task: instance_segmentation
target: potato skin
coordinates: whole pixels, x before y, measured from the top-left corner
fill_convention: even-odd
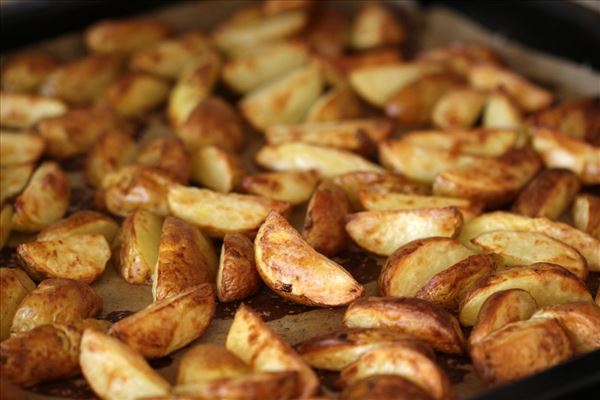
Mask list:
[[[113,240],[118,230],[118,225],[113,219],[103,214],[89,210],[78,211],[40,231],[36,240],[52,240],[85,234],[102,234],[109,243]]]
[[[162,170],[173,178],[173,180],[182,184],[187,184],[190,177],[191,168],[190,161],[183,144],[179,139],[170,137],[163,137],[154,140],[144,147],[138,152],[137,159],[138,164],[157,168]]]
[[[385,375],[372,375],[358,381],[352,385],[348,386],[342,393],[340,399],[343,400],[361,400],[365,399],[376,400],[432,400],[431,396],[419,386],[411,381],[399,375]]]
[[[13,318],[18,309],[21,302],[36,286],[34,282],[29,278],[25,272],[19,269],[2,267],[0,270],[0,303],[2,306],[0,309],[0,341],[6,339],[10,334]]]
[[[116,172],[124,165],[134,161],[137,150],[137,145],[127,133],[120,131],[109,131],[102,135],[87,154],[85,164],[85,175],[87,183],[95,187],[101,187],[104,177],[110,173]]]
[[[572,211],[572,218],[576,227],[582,231],[587,233],[600,240],[600,197],[587,194],[578,194],[573,202]]]
[[[49,74],[57,67],[58,63],[56,59],[50,55],[43,52],[34,50],[19,53],[9,58],[2,68],[2,90],[7,92],[28,93],[34,92]]]
[[[224,347],[209,343],[198,345],[187,351],[181,359],[179,366],[176,380],[178,385],[184,385],[204,382],[222,378],[229,378],[249,374],[253,371],[248,365]]]
[[[32,291],[23,299],[16,312],[14,317],[11,331],[14,333],[28,331],[38,326],[48,324],[69,324],[97,316],[102,309],[103,302],[101,297],[86,283],[68,279],[46,279],[39,284],[37,288]]]
[[[219,267],[217,275],[217,295],[220,302],[229,302],[238,300],[242,300],[255,294],[261,288],[261,280],[256,267],[254,251],[254,244],[244,235],[237,233],[229,233],[224,236],[221,252]]]
[[[101,21],[89,27],[85,33],[85,42],[88,48],[93,52],[99,53],[120,54],[130,54],[134,52],[148,47],[171,35],[171,29],[159,21],[148,19],[126,19],[124,20],[109,20]]]

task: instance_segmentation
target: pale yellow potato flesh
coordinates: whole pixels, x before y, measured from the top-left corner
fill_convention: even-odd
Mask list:
[[[36,287],[34,282],[29,278],[25,272],[19,269],[2,267],[0,270],[0,298],[2,306],[0,309],[0,341],[7,339],[10,334],[13,318],[22,300]]]

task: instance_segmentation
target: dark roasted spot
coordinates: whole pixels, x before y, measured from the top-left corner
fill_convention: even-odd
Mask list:
[[[125,310],[121,310],[119,311],[114,311],[108,314],[104,317],[102,319],[106,320],[112,323],[115,323],[135,313],[133,311]]]

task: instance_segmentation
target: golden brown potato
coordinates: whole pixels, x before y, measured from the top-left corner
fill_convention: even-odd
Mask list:
[[[515,380],[535,373],[548,368],[569,359],[573,353],[567,334],[555,319],[535,319],[513,322],[494,332],[475,344],[470,354],[476,371],[484,382],[495,385]]]
[[[470,66],[476,64],[483,63],[495,65],[503,65],[501,57],[493,50],[489,47],[479,43],[473,42],[452,42],[446,45],[425,50],[419,53],[417,59],[440,64],[461,76],[467,76]]]
[[[111,255],[110,248],[104,236],[100,234],[85,234],[76,236],[65,237],[61,239],[29,242],[21,244],[17,247],[17,252],[24,262],[24,268],[33,279],[38,281],[48,278],[57,278],[78,280],[87,283],[91,283],[101,276]]]
[[[290,207],[289,203],[273,200],[258,196],[237,194],[238,193],[223,194],[209,190],[180,186],[173,186],[168,192],[168,202],[172,214],[190,223],[199,227],[209,235],[215,237],[222,237],[227,233],[242,233],[252,236],[263,222],[271,210],[286,214]]]
[[[89,27],[85,34],[85,43],[90,51],[98,53],[107,53],[130,54],[134,52],[151,46],[170,36],[171,32],[170,28],[158,21],[147,19],[128,19],[126,20],[107,20],[99,22]]]
[[[79,361],[83,375],[90,386],[101,399],[118,399],[129,400],[153,396],[167,396],[170,392],[172,387],[161,376],[148,365],[144,358],[125,344],[115,338],[91,329],[87,329],[83,332]]]
[[[592,297],[584,283],[562,267],[556,265],[543,263],[537,263],[531,265],[499,270],[479,280],[472,288],[461,303],[459,317],[462,324],[466,326],[474,325],[484,302],[493,294],[499,291],[510,289],[522,289],[530,293],[536,301],[539,307],[557,304],[562,304],[577,301],[593,301]]]
[[[534,178],[523,190],[519,195],[512,207],[513,212],[533,217],[546,217],[554,220],[558,219],[572,202],[575,196],[579,192],[580,186],[578,178],[573,172],[563,169],[545,169]]]
[[[276,211],[271,211],[258,231],[255,242],[255,249],[256,267],[264,282],[279,295],[296,303],[324,307],[345,305],[363,295],[364,289],[343,267],[314,250],[288,222]]]
[[[257,164],[264,168],[277,171],[299,171],[314,170],[318,172],[321,177],[330,178],[334,176],[351,172],[361,171],[383,173],[384,171],[380,166],[357,155],[348,151],[298,142],[287,143],[268,145],[263,146],[254,157]]]
[[[0,126],[19,129],[24,129],[33,127],[36,123],[46,118],[62,115],[67,111],[67,106],[59,100],[40,96],[23,94],[0,92]]]
[[[432,111],[432,121],[435,126],[448,130],[455,129],[464,129],[473,126],[479,117],[485,104],[486,96],[483,92],[468,88],[461,89],[460,88],[449,90],[443,94],[435,104]]]
[[[572,208],[572,218],[576,227],[582,231],[587,233],[600,240],[600,199],[599,197],[586,194],[580,194],[575,197]]]
[[[106,208],[112,213],[119,216],[125,216],[130,212],[138,208],[146,209],[162,216],[169,214],[169,206],[167,202],[167,196],[169,189],[177,184],[170,176],[160,169],[134,165],[136,166],[125,166],[115,172],[108,173],[104,178],[102,182],[102,187]]]
[[[346,226],[346,230],[352,239],[361,247],[371,252],[382,255],[390,255],[398,248],[414,240],[437,236],[453,238],[458,236],[463,224],[462,214],[454,207],[438,209],[434,208],[426,209],[391,211],[366,211],[348,215]]]
[[[40,241],[60,239],[62,238],[90,234],[100,234],[104,236],[109,244],[112,242],[118,231],[118,225],[113,219],[100,213],[89,210],[84,210],[73,213],[68,217],[58,221],[39,232],[36,239]]]
[[[537,113],[530,118],[529,123],[534,126],[550,128],[576,139],[584,140],[596,145],[600,144],[600,102],[598,98],[581,98],[579,99],[563,101],[557,105],[541,111]]]
[[[347,33],[349,29],[349,24],[345,14],[341,9],[322,7],[318,13],[313,14],[313,19],[308,37],[309,42],[313,51],[319,56],[335,58],[342,55],[344,51],[348,41]]]
[[[0,342],[9,337],[12,324],[13,318],[20,305],[22,300],[35,288],[35,283],[29,278],[25,272],[19,269],[2,267],[0,270],[0,302],[2,306],[0,309]]]
[[[308,205],[302,234],[307,243],[317,251],[327,256],[332,256],[340,252],[346,247],[348,240],[348,235],[345,229],[346,217],[351,210],[351,206],[345,192],[339,187],[333,183],[328,181],[324,181],[317,188],[313,194]]]
[[[255,294],[261,288],[261,280],[256,268],[253,242],[244,235],[237,233],[229,233],[224,236],[220,254],[220,258],[216,280],[216,285],[217,295],[220,302],[228,302],[242,300]]]
[[[340,378],[345,386],[353,385],[361,380],[375,375],[388,374],[399,375],[414,383],[430,395],[435,400],[450,400],[456,398],[450,381],[443,370],[437,366],[432,355],[418,348],[408,347],[395,345],[376,349],[366,353],[360,358],[341,372]]]
[[[374,328],[354,328],[345,329],[306,340],[294,346],[298,352],[309,365],[314,368],[336,371],[340,371],[359,359],[362,355],[374,349],[394,345],[402,345],[412,347],[421,345],[420,341],[413,336],[394,330]]]
[[[0,134],[0,163],[1,167],[14,166],[21,164],[35,162],[41,157],[45,147],[45,142],[42,137],[32,132],[27,132],[17,133],[2,131]]]
[[[189,287],[178,294],[155,302],[144,309],[115,323],[110,330],[110,334],[115,337],[146,358],[157,358],[165,356],[185,346],[202,335],[208,327],[214,316],[215,310],[215,292],[212,284],[202,284],[193,287]]]
[[[545,234],[534,232],[500,231],[485,232],[471,240],[474,246],[482,251],[494,253],[500,256],[503,264],[507,266],[529,265],[538,262],[550,263],[561,266],[583,281],[588,275],[587,263],[584,257],[572,247]]]
[[[278,124],[293,124],[301,122],[311,106],[318,98],[323,88],[323,80],[319,69],[314,65],[297,67],[282,77],[247,94],[239,103],[239,107],[243,115],[254,128],[261,131]],[[282,102],[283,97],[286,101]]]
[[[340,399],[343,400],[359,400],[368,398],[372,400],[388,400],[392,399],[399,400],[431,400],[432,398],[428,393],[417,384],[401,376],[392,374],[383,374],[379,375],[372,375],[358,381],[354,384],[347,387],[342,393]]]
[[[389,121],[381,119],[364,119],[360,120],[337,121],[319,122],[311,122],[295,125],[276,125],[268,128],[265,134],[268,144],[278,144],[292,142],[299,142],[352,151],[362,154],[372,153],[376,148],[377,144],[388,137],[392,131],[392,125]]]
[[[125,75],[109,85],[106,90],[105,97],[108,106],[118,114],[126,118],[140,117],[155,109],[167,99],[170,87],[168,83],[163,80],[144,73],[132,73]]]
[[[136,209],[126,217],[117,236],[113,245],[113,263],[121,275],[128,283],[135,284],[151,284],[158,256],[159,246],[162,226],[163,222],[162,218],[149,211],[142,209]]]
[[[600,307],[593,303],[583,302],[566,304],[549,306],[539,310],[533,314],[532,318],[543,318],[556,319],[568,335],[575,353],[580,354],[594,351],[600,347]]]
[[[50,74],[40,89],[41,93],[46,96],[55,97],[64,101],[69,104],[80,105],[93,103],[100,99],[106,89],[114,80],[118,78],[122,70],[122,62],[119,57],[111,55],[90,55],[57,68],[52,74]]]
[[[145,146],[141,148],[137,156],[136,163],[141,165],[154,167],[164,171],[176,181],[182,184],[187,184],[189,179],[191,170],[190,161],[183,144],[179,139],[171,137],[162,137],[152,141]]]
[[[430,147],[456,153],[456,152],[480,156],[493,157],[500,156],[518,145],[520,138],[519,131],[508,129],[493,129],[475,128],[477,129],[444,131],[438,130],[430,130],[409,132],[403,135],[401,141],[415,146],[426,147]]]
[[[483,304],[478,314],[476,323],[471,332],[469,339],[469,345],[472,347],[482,340],[488,335],[510,323],[529,319],[534,313],[538,307],[536,300],[526,290],[520,289],[510,289],[499,291],[488,297]]]
[[[153,278],[153,297],[156,302],[179,294],[190,287],[205,283],[213,282],[217,271],[217,258],[212,244],[199,229],[176,217],[168,216],[163,221],[157,260]]]
[[[493,93],[488,96],[483,112],[482,119],[482,124],[485,128],[508,129],[519,129],[523,123],[522,113],[518,106],[509,95],[508,95],[501,90]]]
[[[455,317],[446,311],[423,300],[405,297],[366,297],[353,302],[348,308],[344,316],[344,325],[351,328],[382,328],[396,330],[415,336],[432,346],[436,350],[447,353],[458,354],[464,353],[464,340],[460,325]]]
[[[209,189],[224,193],[228,193],[241,186],[242,180],[246,172],[243,162],[239,156],[217,146],[211,145],[198,148],[191,154],[191,164],[192,172],[191,177],[193,181]]]
[[[521,76],[503,67],[496,65],[479,63],[470,66],[468,72],[468,78],[472,86],[478,89],[487,90],[504,89],[508,94],[512,96],[522,109],[527,112],[531,112],[543,109],[550,105],[554,99],[553,95],[548,91],[530,82]]]
[[[12,228],[12,220],[14,212],[12,205],[8,204],[2,206],[0,213],[0,249],[2,249],[6,243],[10,235]]]
[[[4,204],[4,201],[20,193],[25,187],[35,167],[35,163],[28,163],[24,164],[12,165],[4,167],[5,166],[0,167],[0,203]],[[0,139],[4,139],[1,136]]]
[[[250,374],[253,369],[224,347],[209,343],[194,346],[193,348],[185,352],[180,362],[177,374],[177,385],[186,385],[204,382],[222,378],[230,378]]]
[[[261,319],[258,314],[242,303],[237,311],[226,339],[226,348],[248,364],[256,371],[268,371],[272,372],[289,371],[297,371],[299,382],[297,388],[297,397],[304,398],[311,396],[319,390],[319,380],[314,372],[293,349],[268,326]]]
[[[27,331],[39,326],[49,324],[69,324],[97,316],[102,309],[102,298],[86,283],[68,279],[48,279],[41,282],[37,287],[27,294],[20,304],[15,313],[12,324],[11,332],[15,333]]]
[[[417,292],[415,297],[422,299],[451,311],[456,311],[458,307],[472,286],[481,278],[491,273],[496,269],[498,262],[498,258],[493,254],[482,254],[480,255],[472,255],[436,274],[423,286]]]
[[[129,135],[121,131],[109,131],[102,135],[94,145],[89,153],[87,154],[85,166],[85,175],[87,183],[95,187],[100,187],[105,176],[109,174],[117,171],[123,166],[134,162],[137,151],[137,145]]]
[[[349,85],[349,76],[352,71],[366,67],[373,66],[378,66],[386,64],[398,64],[404,61],[404,57],[400,49],[396,48],[384,48],[378,49],[368,50],[352,54],[329,57],[315,57],[318,64],[321,68],[327,82],[335,86],[345,86]],[[369,79],[375,77],[376,73],[368,73]],[[376,92],[370,93],[376,96]],[[368,89],[365,81],[365,87]]]
[[[292,0],[288,1],[274,0],[265,0],[262,4],[262,8],[263,12],[267,15],[276,15],[290,11],[299,10],[305,10],[310,11],[315,4],[314,0]]]
[[[406,34],[403,26],[392,10],[380,3],[375,2],[373,3],[365,3],[358,11],[353,20],[350,35],[350,45],[355,49],[362,50],[379,47],[392,46],[397,46],[403,44],[405,40]]]
[[[67,177],[58,164],[54,162],[47,161],[41,164],[35,171],[31,177],[28,184],[25,189],[15,200],[15,211],[12,222],[12,228],[17,231],[26,232],[33,232],[38,231],[63,217],[68,208],[70,196],[70,185]]]
[[[309,109],[305,118],[306,122],[313,122],[311,123],[322,122],[349,120],[361,118],[363,114],[363,108],[359,99],[349,87],[345,86],[339,86],[333,88],[321,95]]]
[[[35,92],[40,85],[51,72],[57,67],[58,63],[54,57],[41,51],[26,51],[15,55],[9,58],[3,65],[1,78],[3,91],[22,93],[30,93]]]
[[[277,200],[288,202],[293,205],[297,205],[306,202],[311,196],[318,182],[319,178],[317,173],[313,171],[295,171],[290,172],[282,172],[264,173],[247,176],[242,180],[242,186],[245,191],[249,193]]]
[[[225,150],[234,152],[240,150],[244,142],[245,136],[241,120],[234,109],[226,102],[218,97],[209,97],[199,102],[191,111],[188,118],[176,129],[176,133],[184,143],[188,152],[193,152],[200,149],[203,146],[212,145],[217,146]]]

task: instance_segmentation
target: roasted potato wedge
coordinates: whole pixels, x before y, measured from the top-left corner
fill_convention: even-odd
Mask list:
[[[10,235],[12,228],[12,220],[14,212],[12,205],[8,204],[2,206],[0,213],[0,249],[2,249],[6,243]]]
[[[0,203],[4,204],[4,201],[20,193],[25,187],[34,169],[35,165],[34,163],[28,163],[24,164],[12,165],[4,167],[0,167]],[[4,136],[0,136],[0,140],[2,140]]]
[[[572,247],[543,233],[533,232],[503,231],[494,231],[484,233],[471,240],[474,246],[482,251],[494,253],[500,256],[503,264],[507,266],[529,265],[538,262],[550,263],[561,266],[583,281],[588,275],[587,263],[584,257]]]
[[[501,57],[493,50],[489,47],[480,43],[470,42],[452,42],[446,45],[424,50],[418,55],[417,59],[427,62],[437,63],[452,71],[460,76],[467,76],[470,66],[475,64],[482,63],[497,65],[503,65]]]
[[[572,356],[573,352],[567,334],[556,320],[535,318],[525,321],[513,322],[490,334],[474,345],[470,354],[476,371],[484,382],[495,385],[522,378],[555,365],[566,360]]]
[[[600,240],[600,199],[599,197],[586,194],[580,194],[575,197],[572,208],[572,218],[576,227],[582,231],[587,233]]]
[[[42,137],[32,132],[15,133],[2,131],[0,134],[0,164],[2,167],[13,166],[37,161],[41,157],[45,147],[45,142]]]
[[[252,373],[252,368],[224,347],[213,344],[207,343],[194,346],[184,354],[180,362],[177,374],[177,385],[186,385],[200,383],[222,378],[232,378]]]
[[[520,138],[519,134],[516,130],[504,129],[487,129],[478,128],[467,130],[454,130],[448,131],[432,130],[418,131],[406,133],[402,137],[402,141],[417,146],[438,148],[437,149],[480,156],[493,157],[500,156],[518,145]]]
[[[0,268],[0,298],[2,306],[0,310],[0,342],[9,337],[12,324],[13,318],[18,309],[21,302],[31,291],[35,289],[35,284],[28,276],[25,272],[19,269],[11,268]]]
[[[209,146],[201,147],[194,151],[191,156],[192,174],[192,181],[196,182],[209,189],[224,193],[228,193],[241,186],[242,180],[246,172],[243,162],[239,156],[214,145]]]
[[[85,43],[90,51],[98,53],[109,53],[122,54],[126,55],[151,46],[170,36],[171,32],[170,28],[158,21],[147,19],[128,19],[126,20],[107,20],[99,22],[91,26],[85,33]]]
[[[141,148],[137,155],[136,163],[141,165],[158,168],[173,177],[174,180],[185,185],[188,182],[191,168],[190,161],[183,144],[180,140],[172,137],[162,137],[152,141],[145,146]]]
[[[315,251],[287,221],[277,211],[271,211],[260,228],[255,240],[255,254],[257,270],[265,283],[279,295],[296,303],[314,306],[328,307],[348,304],[364,294],[364,288],[343,267]]]
[[[556,304],[561,304],[578,301],[584,301],[593,302],[592,297],[584,283],[562,267],[556,265],[543,263],[538,263],[527,266],[517,267],[503,270],[499,270],[479,280],[472,288],[461,303],[459,317],[462,324],[466,326],[474,325],[484,302],[493,294],[501,290],[514,289],[523,289],[530,293],[536,301],[539,307],[543,307]]]
[[[321,122],[350,120],[360,118],[363,114],[363,108],[359,99],[349,87],[345,86],[339,86],[331,89],[319,97],[311,107],[307,113],[306,122],[313,122],[311,123]]]
[[[215,312],[215,292],[212,284],[203,284],[189,287],[177,294],[155,302],[144,309],[115,323],[110,330],[110,334],[120,340],[132,349],[146,358],[157,358],[165,356],[185,346],[202,335],[212,320]]]
[[[216,284],[217,296],[220,302],[229,302],[238,300],[242,300],[256,293],[261,288],[261,280],[256,267],[253,242],[244,235],[237,233],[229,233],[224,236],[220,256],[220,260],[216,280]]]
[[[553,129],[573,138],[587,141],[596,145],[600,144],[600,102],[598,98],[582,98],[580,99],[570,100],[564,101],[553,107],[541,111],[532,116],[528,121],[531,125]]]
[[[263,222],[272,209],[285,214],[289,209],[289,203],[273,200],[258,196],[237,194],[223,194],[209,190],[180,186],[174,186],[169,190],[168,199],[170,209],[172,214],[190,223],[199,227],[208,234],[215,237],[222,237],[227,233],[243,233],[252,236]]]
[[[477,321],[471,332],[469,339],[469,345],[472,347],[490,334],[510,323],[529,319],[534,313],[538,307],[536,300],[526,290],[520,289],[509,289],[499,291],[488,297],[483,304],[478,314]]]
[[[87,283],[68,279],[47,279],[42,282],[25,296],[16,311],[12,323],[11,332],[24,332],[39,326],[49,324],[69,324],[97,316],[102,309],[102,299]]]
[[[17,247],[17,252],[24,262],[24,268],[33,279],[38,281],[48,278],[57,278],[78,280],[87,283],[93,282],[102,274],[111,255],[110,248],[104,236],[100,234],[86,234],[75,236],[65,237],[61,239],[29,242],[21,244]]]
[[[167,396],[170,392],[172,387],[160,375],[149,366],[142,356],[116,338],[88,328],[83,332],[79,361],[83,375],[96,394],[102,399],[117,399],[130,400],[153,396]]]
[[[502,91],[497,91],[488,96],[483,112],[482,119],[482,124],[485,128],[500,129],[519,129],[523,124],[523,119],[521,111],[518,106],[511,97]]]
[[[151,212],[143,209],[136,209],[126,217],[117,236],[113,245],[113,263],[123,278],[128,282],[132,284],[151,284],[158,257],[159,246],[163,221],[162,218]]]
[[[443,94],[435,104],[432,111],[432,121],[435,126],[448,130],[455,129],[463,129],[472,127],[482,112],[486,101],[486,95],[482,92],[470,88],[458,89],[459,88],[450,90]]]
[[[168,215],[163,222],[156,266],[154,271],[153,284],[153,297],[156,302],[179,294],[190,287],[205,283],[213,282],[217,271],[217,258],[212,244],[199,229],[178,218]]]
[[[101,136],[87,155],[85,165],[85,175],[87,183],[95,187],[100,187],[105,176],[118,171],[123,166],[134,162],[137,152],[137,145],[130,136],[121,131],[109,131]]]
[[[403,26],[392,11],[382,4],[376,2],[374,3],[365,3],[358,11],[353,20],[350,35],[350,44],[354,49],[361,50],[380,47],[401,45],[405,41],[406,33]]]
[[[242,181],[241,187],[248,193],[287,202],[293,205],[297,205],[306,202],[311,196],[318,182],[319,178],[318,174],[313,171],[294,171],[290,172],[282,172],[264,173],[246,176]]]
[[[390,255],[398,248],[414,240],[437,236],[454,238],[458,236],[463,224],[462,214],[454,206],[449,208],[390,211],[367,211],[351,214],[347,217],[346,229],[351,238],[361,247],[371,252],[382,255]]]
[[[109,107],[121,116],[129,118],[142,116],[146,114],[159,106],[167,99],[170,87],[166,81],[148,74],[140,73],[133,73],[125,75],[109,85],[106,90],[105,99]]]
[[[417,384],[408,379],[398,375],[388,374],[372,375],[358,381],[354,384],[347,387],[342,393],[340,399],[343,400],[359,400],[367,398],[374,400],[387,400],[391,399],[400,400],[431,400],[432,398],[428,393]]]
[[[4,63],[1,76],[2,86],[2,90],[9,92],[22,93],[31,93],[36,91],[40,85],[53,70],[57,67],[58,63],[54,57],[41,51],[28,51],[14,55]]]
[[[268,145],[263,146],[258,152],[255,157],[255,161],[261,166],[267,169],[278,171],[299,171],[314,170],[318,172],[321,177],[328,178],[338,175],[351,172],[360,171],[383,173],[384,171],[381,167],[357,155],[347,151],[333,148],[324,147],[298,142],[287,143]]]
[[[405,59],[400,49],[396,48],[383,48],[379,49],[368,50],[357,53],[330,57],[316,57],[318,64],[321,68],[327,82],[335,86],[349,86],[349,76],[352,71],[365,67],[374,66],[378,66],[386,64],[399,64]],[[374,74],[366,74],[371,78]]]
[[[88,234],[100,234],[104,236],[108,243],[111,243],[115,237],[119,228],[116,222],[111,218],[95,211],[88,210],[84,210],[73,213],[68,217],[58,221],[39,232],[36,239],[40,241],[49,240],[54,240],[63,238]]]
[[[59,100],[50,98],[32,95],[13,93],[0,92],[0,126],[5,127],[21,129],[31,128],[40,121],[46,118],[58,116],[64,114],[67,110],[67,106]]]
[[[350,328],[377,328],[397,330],[416,337],[431,345],[436,350],[447,353],[462,354],[464,350],[464,338],[459,324],[456,318],[446,311],[423,300],[405,297],[366,297],[353,302],[348,308],[344,316],[344,325]]]
[[[237,310],[226,339],[226,348],[248,364],[256,371],[262,372],[297,371],[299,380],[297,397],[306,398],[318,391],[319,381],[315,373],[294,350],[267,325],[260,318],[251,308],[243,304]]]
[[[48,161],[41,164],[35,171],[31,177],[24,191],[16,198],[15,205],[15,211],[12,222],[12,228],[17,231],[26,232],[35,232],[49,225],[63,217],[68,208],[70,196],[70,185],[67,177],[57,163]]]
[[[351,210],[351,206],[347,197],[343,190],[339,187],[331,182],[326,181],[321,183],[313,194],[308,205],[302,234],[307,243],[317,251],[327,256],[332,256],[340,252],[346,247],[348,240],[348,235],[345,229],[346,217]]]

